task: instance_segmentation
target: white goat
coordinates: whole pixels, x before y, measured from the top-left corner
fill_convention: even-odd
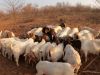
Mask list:
[[[74,37],[74,33],[75,34],[79,32],[79,29],[77,28],[73,28],[69,34],[70,37]]]
[[[7,54],[8,54],[8,56],[9,60],[12,56],[11,45],[15,40],[14,38],[4,38],[0,39],[0,48],[2,49],[2,53],[5,58]]]
[[[38,62],[36,66],[37,74],[35,75],[45,75],[43,74],[48,75],[74,75],[74,71],[72,66],[68,63],[55,62],[41,61],[39,63]]]
[[[15,34],[13,32],[6,30],[5,31],[1,31],[0,33],[0,37],[3,38],[8,38],[15,37]]]
[[[70,33],[71,29],[70,27],[67,27],[63,29],[58,36],[59,37],[64,37],[68,35]]]
[[[78,33],[79,39],[84,39],[93,40],[94,39],[94,35],[89,31],[87,30],[83,30]]]
[[[35,35],[42,36],[43,35],[42,30],[44,28],[40,27],[39,28],[35,28],[27,32],[28,36],[30,33],[34,33]]]
[[[29,38],[31,39],[27,39],[29,40],[23,42],[21,41],[16,41],[12,44],[11,45],[11,49],[13,53],[16,63],[17,66],[19,66],[18,62],[19,60],[19,56],[23,54],[24,54],[25,50],[26,50],[26,46],[31,43],[33,43],[33,39]]]
[[[49,60],[53,61],[54,62],[58,61],[63,55],[64,54],[63,51],[63,47],[64,49],[63,43],[62,43],[58,44],[58,45],[51,48],[50,47],[49,54]]]
[[[77,73],[81,65],[81,59],[79,54],[72,46],[68,44],[68,46],[67,44],[64,50],[65,51],[65,55],[63,59],[65,61],[68,63],[69,63],[73,66],[74,70],[76,70]]]
[[[82,44],[81,49],[84,53],[85,55],[85,61],[87,61],[87,57],[88,53],[97,54],[99,54],[100,52],[100,39],[89,40],[87,39],[82,39],[80,40]]]
[[[32,48],[36,46],[38,43],[39,42],[32,42],[34,43],[29,43],[31,44],[27,45],[24,56],[25,56],[29,53],[30,53]]]
[[[42,41],[36,45],[37,46],[32,47],[31,51],[34,53],[37,58],[41,58],[39,57],[39,53],[41,49],[41,48],[46,42],[43,38]]]
[[[99,31],[96,30],[92,28],[88,27],[84,27],[80,30],[82,31],[83,30],[87,30],[91,32],[94,36],[97,36],[99,32]]]
[[[43,35],[42,30],[44,28],[40,27],[36,29],[38,30],[35,31],[35,35],[42,36]]]
[[[49,54],[45,52],[49,49],[48,48],[51,44],[52,43],[48,42],[46,43],[40,48],[40,52],[41,52],[40,58],[44,58],[42,59],[45,60],[47,55]]]
[[[56,33],[59,33],[62,29],[62,27],[60,26],[56,26],[53,28]]]

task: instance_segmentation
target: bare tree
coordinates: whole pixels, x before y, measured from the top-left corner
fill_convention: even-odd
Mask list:
[[[5,2],[6,8],[7,6],[8,12],[12,15],[14,22],[15,25],[16,23],[16,15],[21,8],[23,7],[24,3],[23,1],[25,0],[4,0]]]

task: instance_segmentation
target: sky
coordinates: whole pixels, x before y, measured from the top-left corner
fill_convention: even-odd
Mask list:
[[[39,5],[37,6],[42,7],[48,5],[56,5],[57,1],[58,2],[70,3],[72,5],[76,5],[77,3],[81,3],[83,5],[87,5],[93,7],[97,7],[98,5],[99,4],[94,1],[96,0],[24,0],[25,2],[25,4],[30,3],[32,3],[34,5]],[[6,9],[5,2],[4,0],[0,0],[0,10],[5,10]]]

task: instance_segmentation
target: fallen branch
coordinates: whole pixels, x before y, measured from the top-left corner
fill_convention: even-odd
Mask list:
[[[98,56],[94,58],[83,70],[86,70],[98,57]]]
[[[82,71],[82,73],[93,73],[100,74],[100,72],[92,71]]]

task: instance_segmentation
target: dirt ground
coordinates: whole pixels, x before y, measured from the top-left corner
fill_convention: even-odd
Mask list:
[[[8,59],[4,57],[0,54],[0,75],[35,75],[36,73],[35,67],[36,66],[32,67],[29,65],[28,65],[22,61],[20,61],[20,66],[18,67],[16,66],[14,61],[8,60]],[[100,56],[90,55],[89,54],[89,58],[90,58],[87,63],[83,62],[85,63],[82,63],[82,65],[78,74],[79,75],[100,75],[100,61]],[[84,71],[92,71],[90,72],[82,72]],[[88,63],[89,64],[91,65],[89,65],[87,68]],[[93,61],[93,62],[90,64],[90,63],[92,61]],[[99,73],[95,73],[96,72],[99,72]],[[95,59],[94,62],[93,59]],[[95,72],[93,73],[91,72]]]
[[[0,54],[0,75],[35,75],[36,72],[35,67],[32,67],[28,65],[25,63],[23,62],[25,61],[20,61],[20,63],[19,61],[20,65],[18,68],[15,64],[15,62],[8,59],[4,57]],[[100,75],[100,73],[97,72],[100,72],[100,56],[90,55],[88,57],[89,59],[87,63],[83,62],[83,58],[82,61],[82,65],[80,69],[80,71],[78,75]],[[94,62],[87,67],[87,65],[96,57],[97,57],[95,61],[92,61]],[[91,28],[95,28],[100,29],[100,26],[96,27],[98,26],[94,27]],[[81,72],[83,71],[92,71],[90,72]],[[86,68],[85,70],[83,69]]]
[[[4,57],[0,54],[0,75],[35,75],[34,72],[35,74],[35,69],[30,66],[26,64],[22,61],[20,62],[20,66],[18,67],[16,66],[14,61],[8,60],[8,59]]]

